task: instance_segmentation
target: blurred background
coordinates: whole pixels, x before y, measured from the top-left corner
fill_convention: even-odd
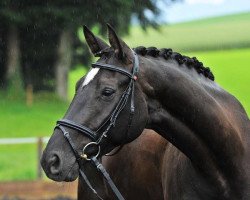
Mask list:
[[[42,149],[51,133],[57,119],[62,118],[74,94],[75,82],[86,73],[93,59],[86,45],[82,31],[82,25],[87,25],[95,33],[106,39],[106,22],[110,23],[131,47],[141,46],[163,48],[171,48],[175,51],[191,57],[195,56],[206,66],[211,68],[215,76],[215,81],[239,99],[249,114],[250,108],[250,0],[128,0],[111,0],[107,1],[97,0],[24,0],[0,0],[0,7],[0,199],[26,198],[31,199],[54,198],[57,194],[66,195],[75,198],[75,184],[61,184],[53,185],[44,177],[39,166],[39,159]]]

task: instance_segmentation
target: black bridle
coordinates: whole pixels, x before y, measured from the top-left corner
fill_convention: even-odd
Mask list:
[[[137,79],[137,75],[139,71],[139,61],[138,56],[134,53],[133,67],[132,72],[126,70],[113,65],[100,63],[98,62],[92,64],[92,68],[99,68],[117,72],[122,74],[130,78],[130,80],[127,87],[121,96],[121,97],[113,111],[109,116],[107,120],[100,125],[96,132],[87,127],[83,125],[79,124],[67,119],[62,119],[57,121],[56,127],[62,131],[64,136],[68,142],[74,154],[79,165],[79,170],[81,175],[84,179],[86,183],[92,191],[96,194],[99,199],[102,199],[95,190],[92,186],[84,172],[81,169],[81,160],[93,161],[92,162],[99,171],[100,171],[107,181],[113,191],[119,200],[125,200],[111,179],[109,175],[103,166],[98,160],[101,150],[100,145],[104,138],[108,138],[108,134],[111,128],[114,127],[118,116],[127,104],[130,96],[130,109],[128,125],[127,132],[131,126],[134,113],[135,109],[134,102],[134,84]],[[91,140],[91,142],[85,145],[83,149],[81,155],[77,150],[70,136],[69,132],[66,131],[64,127],[76,130]],[[87,155],[86,150],[92,146],[96,146],[97,150],[96,155],[92,156]],[[98,134],[98,132],[104,127],[106,127],[102,133]]]

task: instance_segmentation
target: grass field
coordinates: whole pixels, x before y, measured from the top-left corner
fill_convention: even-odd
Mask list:
[[[2,93],[0,96],[1,97],[0,104],[1,111],[0,118],[1,123],[0,130],[0,138],[3,137],[22,137],[45,136],[49,136],[52,132],[54,126],[57,119],[61,118],[63,114],[67,107],[67,103],[60,101],[52,95],[42,95],[36,96],[35,102],[33,106],[31,107],[26,106],[24,102],[19,100],[11,100],[3,98],[4,94]],[[37,163],[38,160],[37,155],[37,148],[36,144],[21,144],[17,145],[0,145],[0,181],[13,180],[29,180],[36,179],[36,175]]]
[[[17,137],[38,136],[45,136],[51,133],[49,131],[55,124],[55,120],[62,117],[62,111],[66,111],[67,103],[59,101],[57,98],[51,97],[45,97],[45,95],[40,95],[42,96],[37,97],[33,106],[31,107],[26,106],[24,102],[20,101],[1,99],[0,101],[1,113],[5,113],[0,115],[0,121],[6,123],[1,123],[0,134],[1,137]]]
[[[145,31],[140,28],[140,26],[131,26],[129,33],[129,35],[123,38],[126,43],[131,47],[143,46],[147,47],[154,46],[158,48],[172,48],[176,51],[188,52],[193,51],[198,51],[219,50],[226,49],[245,48],[250,47],[250,39],[249,35],[250,31],[250,12],[244,13],[217,17],[193,21],[182,23],[177,24],[165,25],[160,26],[158,30],[152,29],[154,28],[149,28]],[[82,41],[85,41],[83,34],[82,29],[79,29],[79,36]],[[97,35],[97,29],[91,30]],[[103,39],[107,41],[106,35]]]
[[[37,152],[36,148],[37,148],[35,144],[20,144],[16,145],[1,145],[0,148],[0,181],[17,180],[35,180],[37,176],[36,172],[38,159],[37,158]]]
[[[137,26],[131,28],[129,37],[125,37],[125,41],[132,47],[140,46],[141,45],[146,47],[153,46],[160,48],[164,48],[168,47],[172,48],[176,51],[198,51],[205,50],[226,49],[248,47],[250,46],[250,39],[249,35],[250,31],[250,13],[244,13],[242,14],[212,18],[178,24],[175,24],[167,26],[161,26],[158,32],[153,29],[149,29],[145,32]]]
[[[250,14],[242,14],[235,16],[223,17],[168,26],[163,26],[161,33],[150,29],[148,33],[144,33],[136,27],[131,30],[131,36],[124,39],[132,46],[144,45],[145,46],[171,47],[176,51],[186,52],[190,56],[195,56],[207,66],[211,68],[214,73],[216,81],[224,88],[237,97],[242,103],[250,115],[250,48],[218,51],[211,51],[195,52],[190,50],[198,50],[210,49],[243,47],[246,46],[250,47],[250,37],[248,36],[250,31]],[[11,137],[51,136],[56,120],[62,117],[66,111],[69,102],[63,102],[51,94],[40,94],[36,96],[32,107],[26,106],[23,100],[6,99],[4,93],[0,93],[0,119],[1,123],[0,130],[0,138]],[[36,175],[37,158],[35,145],[0,145],[0,181],[7,180],[12,180],[35,179]],[[78,68],[70,73],[69,84],[69,89],[70,99],[74,94],[75,83],[86,71],[86,69]]]

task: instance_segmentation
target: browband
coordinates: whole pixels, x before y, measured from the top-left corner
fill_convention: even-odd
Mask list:
[[[95,68],[101,68],[106,69],[111,71],[115,71],[125,75],[132,79],[136,80],[137,78],[137,76],[136,76],[139,71],[139,61],[138,57],[136,53],[134,53],[133,69],[132,73],[126,70],[116,66],[108,64],[96,62],[97,63],[92,63],[92,67]]]
[[[94,68],[103,68],[111,71],[115,71],[125,75],[132,79],[133,77],[132,73],[131,73],[128,71],[118,67],[114,67],[113,65],[106,64],[95,62],[97,63],[93,63],[92,66]]]

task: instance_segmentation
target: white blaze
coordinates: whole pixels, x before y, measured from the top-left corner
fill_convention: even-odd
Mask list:
[[[100,68],[94,68],[90,70],[86,76],[84,81],[82,85],[82,87],[83,87],[89,84],[94,78],[98,72]]]

